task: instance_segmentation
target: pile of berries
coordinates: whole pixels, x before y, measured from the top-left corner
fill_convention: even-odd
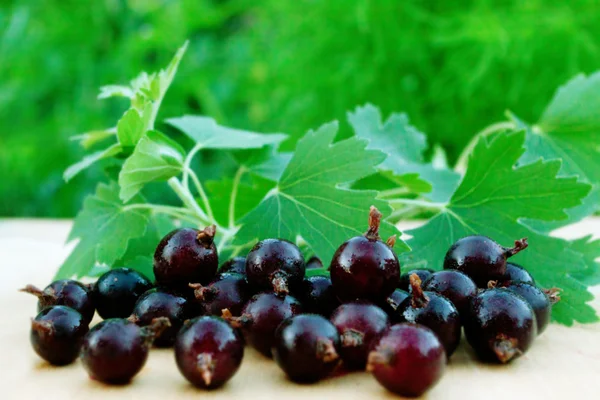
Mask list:
[[[339,247],[330,263],[330,277],[323,275],[305,277],[306,269],[322,268],[322,262],[315,256],[306,262],[298,246],[285,240],[269,239],[258,242],[244,258],[236,257],[224,263],[219,270],[214,225],[199,231],[187,228],[174,230],[161,240],[154,255],[155,285],[136,271],[125,268],[114,269],[102,275],[94,285],[87,285],[71,280],[55,281],[43,290],[28,286],[22,290],[38,296],[39,313],[31,322],[31,344],[38,355],[54,365],[67,365],[79,357],[91,378],[107,383],[123,384],[130,381],[144,366],[151,346],[173,347],[177,365],[182,375],[196,387],[213,388],[223,385],[237,372],[243,358],[246,343],[267,357],[273,357],[291,381],[307,383],[323,380],[341,365],[347,370],[368,370],[387,389],[405,396],[420,396],[441,378],[449,359],[459,344],[463,327],[468,342],[482,360],[504,363],[514,360],[528,350],[536,336],[545,329],[550,319],[551,306],[559,297],[556,289],[546,291],[536,287],[532,276],[523,268],[506,260],[527,247],[527,239],[517,240],[513,248],[505,248],[485,236],[471,236],[460,239],[447,251],[443,271],[416,270],[400,275],[399,261],[393,250],[395,236],[383,241],[379,237],[381,214],[372,206],[369,216],[369,228],[365,235],[351,238]],[[95,311],[105,320],[88,329]]]

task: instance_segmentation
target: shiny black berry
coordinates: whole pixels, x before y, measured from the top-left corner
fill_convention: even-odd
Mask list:
[[[502,279],[506,272],[506,267],[507,259],[528,247],[527,238],[515,241],[514,248],[509,248],[503,247],[488,237],[476,235],[462,238],[452,245],[446,254],[444,261],[444,269],[453,269],[458,270],[468,275],[481,288],[486,288],[489,281]]]
[[[136,302],[143,293],[152,288],[152,283],[145,277],[138,272],[128,268],[118,268],[109,271],[102,275],[95,284],[93,290],[93,296],[95,305],[99,315],[104,319],[115,318],[126,318],[131,315]]]
[[[463,273],[456,270],[446,270],[433,273],[423,284],[422,287],[424,291],[430,291],[438,293],[442,295],[452,302],[461,315],[466,315],[471,300],[477,293],[477,287],[473,280]]]
[[[128,383],[142,368],[146,362],[149,350],[155,337],[159,334],[170,325],[168,318],[156,318],[151,325],[141,328],[135,324],[125,319],[114,318],[106,320],[94,326],[85,337],[82,346],[80,356],[83,365],[91,378],[108,384],[121,384]]]
[[[340,354],[345,366],[349,369],[364,369],[366,365],[368,354],[373,344],[389,326],[389,317],[382,309],[370,303],[361,301],[343,304],[334,311],[330,319],[339,332],[341,341]]]
[[[411,397],[419,397],[438,382],[444,373],[447,361],[446,353],[443,346],[433,331],[426,327],[418,324],[401,323],[390,327],[378,341],[368,358],[367,370],[373,373],[378,382],[387,389],[402,396]]]
[[[210,389],[221,386],[230,379],[238,370],[244,356],[244,341],[237,331],[221,318],[213,316],[203,316],[187,322],[178,334],[174,347],[176,363],[182,375],[194,385],[201,388]]]
[[[423,283],[436,271],[429,269],[415,269],[409,271],[405,273],[400,276],[400,280],[398,286],[398,288],[405,291],[410,292],[411,288],[410,283],[410,276],[416,273]]]
[[[246,259],[246,274],[249,284],[258,290],[272,290],[279,294],[289,294],[290,290],[300,284],[305,274],[305,267],[303,255],[297,246],[289,241],[278,239],[267,239],[257,243],[249,252]]]
[[[394,318],[395,315],[399,306],[405,299],[409,297],[409,293],[406,291],[400,289],[396,289],[385,301],[379,303],[379,305],[390,317]]]
[[[86,285],[74,280],[65,279],[54,281],[43,290],[32,285],[28,285],[20,291],[38,296],[38,312],[49,306],[58,305],[63,305],[73,308],[81,314],[86,324],[90,324],[95,312],[95,306],[93,300],[92,291],[89,285]]]
[[[466,339],[481,359],[485,361],[506,363],[515,359],[523,354],[528,350],[537,334],[535,315],[531,307],[524,298],[509,290],[498,288],[492,288],[481,292],[472,299],[468,314],[464,324]]]
[[[219,272],[221,273],[228,272],[233,273],[237,273],[242,275],[246,275],[246,257],[233,257],[221,265]]]
[[[314,314],[304,314],[286,320],[277,328],[273,349],[273,356],[278,365],[286,374],[291,381],[302,383],[313,383],[330,375],[339,363],[340,338],[335,326],[322,316]]]
[[[320,314],[328,318],[330,316],[334,309],[338,307],[340,303],[335,294],[330,278],[325,276],[317,275],[305,278],[297,294],[298,299],[301,301],[304,311],[310,313]]]
[[[411,278],[412,291],[409,297],[401,303],[396,312],[396,317],[398,322],[407,322],[420,324],[426,326],[434,331],[444,346],[448,358],[454,353],[460,341],[461,333],[461,325],[460,316],[457,310],[450,300],[440,294],[430,291],[424,292],[421,286],[421,282],[417,275],[413,274]]]
[[[159,242],[154,255],[154,273],[158,285],[173,289],[187,288],[188,283],[195,283],[208,284],[215,276],[218,266],[218,256],[216,247],[214,243],[214,237],[217,229],[212,225],[199,231],[191,228],[180,228],[169,233]]]
[[[319,269],[323,268],[323,264],[320,258],[316,256],[313,256],[309,258],[309,259],[306,263],[306,268],[307,270],[312,269]]]
[[[400,273],[400,267],[397,256],[392,249],[395,242],[395,236],[388,239],[387,243],[380,240],[379,229],[382,215],[375,207],[371,207],[369,218],[369,229],[365,235],[352,238],[341,245],[334,255],[330,265],[331,279],[337,296],[343,301],[350,301],[361,299],[376,302],[384,301],[397,287]]]
[[[523,282],[512,282],[501,286],[523,297],[529,304],[535,313],[536,321],[537,335],[541,334],[546,328],[550,321],[551,317],[552,304],[559,300],[557,288],[545,291],[529,283]]]
[[[507,262],[506,267],[506,272],[504,276],[499,280],[500,283],[513,282],[521,282],[530,283],[535,285],[535,281],[533,277],[526,269],[519,265],[511,262]]]
[[[250,297],[250,289],[244,276],[236,273],[220,273],[213,282],[205,286],[198,284],[192,284],[188,285],[194,290],[196,300],[199,304],[202,314],[221,316],[223,309],[228,309],[232,315],[239,316],[244,306]]]
[[[168,347],[173,345],[177,333],[183,324],[183,322],[191,317],[187,299],[177,294],[163,291],[155,288],[146,292],[139,298],[129,319],[131,321],[140,326],[146,326],[151,325],[154,319],[163,317],[168,319],[171,326],[167,328],[155,337],[154,344],[158,347]]]
[[[60,305],[45,307],[31,322],[30,341],[33,348],[38,355],[51,364],[59,366],[69,364],[76,359],[84,336],[88,331],[88,324],[79,312],[69,307]]]

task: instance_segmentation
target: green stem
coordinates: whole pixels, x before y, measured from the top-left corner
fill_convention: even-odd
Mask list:
[[[193,172],[191,168],[191,162],[193,158],[202,148],[202,144],[198,143],[190,150],[184,161],[183,168],[183,175],[182,180],[184,185],[189,188],[189,172]]]
[[[194,171],[189,170],[189,176],[191,176],[193,182],[196,189],[202,200],[205,209],[209,219],[214,222],[215,220],[214,215],[212,211],[208,197],[200,181]]]
[[[447,207],[447,203],[436,203],[423,200],[405,199],[393,199],[389,200],[389,204],[402,204],[416,206],[424,208],[433,209],[443,209]]]
[[[462,174],[466,171],[467,166],[469,157],[481,137],[484,137],[496,132],[500,131],[505,130],[515,129],[515,123],[511,121],[502,121],[488,126],[474,136],[469,143],[465,148],[459,157],[455,167],[456,171]]]
[[[195,213],[195,214],[203,224],[207,225],[211,222],[208,217],[204,212],[199,206],[187,188],[188,187],[183,186],[179,180],[175,177],[168,179],[168,184],[175,193],[187,207]]]
[[[228,216],[229,222],[229,228],[231,229],[235,227],[235,205],[237,197],[238,190],[242,175],[246,172],[246,168],[244,166],[240,166],[240,168],[238,169],[234,178],[232,190],[230,199]]]
[[[381,198],[385,198],[399,196],[400,196],[412,193],[409,190],[404,187],[403,187],[392,189],[380,191],[378,197]]]
[[[393,220],[394,222],[398,222],[404,219],[407,219],[419,213],[421,208],[417,206],[408,206],[394,211],[390,214],[389,219]]]

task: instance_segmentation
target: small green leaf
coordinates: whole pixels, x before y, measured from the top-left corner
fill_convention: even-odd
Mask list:
[[[119,154],[122,150],[121,146],[116,143],[111,146],[105,149],[86,155],[83,159],[67,168],[64,173],[63,177],[67,182],[79,173],[84,170],[88,168],[95,163],[101,160],[109,158]]]
[[[144,133],[144,125],[142,119],[139,114],[135,109],[129,109],[118,122],[117,127],[117,134],[119,141],[123,147],[132,147],[136,145]]]
[[[120,97],[133,98],[134,92],[131,87],[122,85],[107,85],[100,88],[100,94],[98,95],[98,99],[104,99],[112,97]]]
[[[111,128],[104,130],[97,130],[88,132],[78,135],[73,136],[69,139],[73,141],[78,141],[81,146],[85,149],[89,149],[98,143],[108,138],[116,135],[116,128]]]
[[[179,144],[160,132],[156,131],[148,131],[140,140],[131,156],[125,162],[119,176],[119,184],[121,188],[120,195],[121,199],[125,202],[129,200],[139,192],[145,184],[154,181],[164,181],[180,173],[183,165],[185,155],[185,151]]]

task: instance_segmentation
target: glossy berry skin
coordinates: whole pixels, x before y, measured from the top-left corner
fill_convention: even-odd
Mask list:
[[[367,368],[375,377],[379,383],[387,389],[402,396],[411,397],[416,397],[420,396],[437,383],[444,373],[447,361],[446,354],[443,346],[433,331],[421,325],[404,323],[391,326],[377,342],[369,356]]]
[[[286,320],[278,327],[273,348],[273,356],[278,365],[286,374],[291,381],[302,383],[312,383],[320,380],[330,375],[339,363],[340,339],[335,326],[322,316],[314,314],[303,314]]]
[[[182,375],[195,386],[206,389],[211,389],[221,386],[230,379],[238,370],[244,356],[244,342],[238,331],[233,328],[223,319],[213,316],[203,316],[187,322],[179,333],[174,346],[176,363]]]
[[[152,288],[152,283],[145,277],[136,271],[128,268],[118,268],[109,271],[102,275],[95,284],[93,291],[94,300],[98,313],[103,319],[116,318],[127,318],[132,312],[136,302],[142,294]]]
[[[191,288],[195,289],[195,293],[196,301],[199,303],[202,314],[221,316],[223,309],[228,309],[232,315],[237,316],[241,314],[242,309],[250,297],[250,289],[244,276],[236,273],[222,273],[217,276],[215,280],[208,285],[204,286],[197,284],[190,284]]]
[[[503,287],[523,297],[529,304],[533,310],[536,318],[536,326],[538,335],[542,333],[546,328],[550,321],[552,306],[551,301],[544,291],[529,283],[521,282],[513,282]]]
[[[398,308],[396,314],[396,320],[399,322],[417,323],[428,327],[437,335],[444,347],[448,358],[453,354],[459,344],[461,335],[461,323],[460,316],[457,310],[450,300],[437,293],[428,291],[423,293],[421,283],[417,275],[413,274],[411,277],[412,292],[409,298],[403,301]]]
[[[62,305],[70,307],[79,312],[82,316],[86,324],[90,324],[95,312],[95,306],[93,300],[92,291],[89,286],[74,280],[66,279],[54,281],[43,290],[41,290],[34,286],[28,285],[20,291],[32,294],[38,297],[38,312],[42,311],[44,308],[55,305]]]
[[[389,317],[383,310],[375,305],[366,302],[356,301],[358,302],[347,303],[342,305],[335,310],[331,316],[330,320],[337,329],[340,336],[341,345],[340,350],[340,355],[344,363],[347,368],[356,370],[365,368],[369,352],[373,344],[389,326]]]
[[[226,273],[224,272],[235,273],[245,275],[246,273],[245,269],[246,269],[246,257],[234,257],[222,264],[219,270],[220,273]]]
[[[477,285],[465,274],[456,270],[445,270],[433,273],[423,284],[422,287],[424,291],[429,291],[438,293],[445,297],[453,303],[461,316],[467,314],[470,301],[477,293]]]
[[[507,363],[517,358],[528,350],[537,334],[535,316],[531,307],[524,298],[506,289],[495,288],[482,291],[473,298],[464,327],[466,338],[480,359],[491,362]]]
[[[331,314],[340,304],[340,303],[335,294],[330,278],[324,276],[317,275],[305,278],[298,292],[298,297],[302,303],[305,312],[323,315],[328,318]]]
[[[331,279],[337,296],[343,302],[352,301],[358,299],[371,301],[375,303],[383,301],[394,291],[398,284],[399,278],[400,265],[396,255],[392,249],[395,238],[390,238],[389,243],[381,242],[378,231],[380,220],[382,215],[372,206],[369,221],[369,231],[363,236],[358,236],[350,239],[341,245],[335,253],[330,265]]]
[[[533,277],[526,269],[519,265],[507,261],[506,268],[506,272],[504,276],[499,280],[499,283],[516,282],[521,282],[530,283],[535,285],[535,281]]]
[[[278,239],[267,239],[257,243],[249,252],[246,259],[246,274],[249,284],[255,288],[261,290],[272,290],[280,294],[288,294],[290,290],[301,283],[305,273],[305,267],[303,255],[297,246],[289,241]]]
[[[397,310],[399,306],[405,299],[409,297],[409,293],[406,291],[400,289],[396,289],[384,302],[380,302],[379,305],[392,319],[395,317]]]
[[[135,324],[125,319],[116,318],[103,321],[93,327],[84,338],[80,356],[83,365],[91,378],[108,384],[122,384],[127,383],[141,370],[145,363],[154,337],[169,325],[167,319],[155,320],[155,323],[151,326],[141,328]]]
[[[323,264],[321,260],[321,259],[316,256],[312,256],[306,263],[306,268],[307,270],[312,269],[319,269],[323,268]]]
[[[486,288],[489,281],[502,279],[506,272],[506,259],[525,249],[528,246],[527,239],[523,239],[515,241],[515,247],[511,248],[506,248],[501,246],[493,240],[484,236],[475,235],[462,238],[452,245],[446,254],[444,261],[444,269],[451,269],[458,270],[466,274],[481,288]]]
[[[35,352],[42,358],[51,364],[59,366],[70,364],[77,358],[84,335],[88,332],[88,325],[80,313],[69,307],[59,305],[44,308],[31,322],[30,341]]]
[[[234,327],[241,328],[247,343],[267,357],[272,357],[271,349],[273,345],[276,330],[280,323],[285,320],[301,313],[303,310],[301,303],[295,298],[289,295],[285,296],[276,295],[275,293],[261,293],[252,297],[243,308],[241,316],[239,317],[228,318]]]
[[[201,230],[189,228],[180,228],[169,233],[159,243],[155,251],[153,268],[157,284],[171,289],[184,288],[190,283],[208,284],[214,277],[218,268],[218,255],[214,240],[216,231],[213,225]]]
[[[173,345],[176,335],[183,324],[183,322],[191,317],[187,299],[177,294],[163,291],[155,288],[146,292],[139,298],[129,319],[134,322],[139,326],[146,326],[151,325],[153,320],[160,317],[168,318],[171,325],[155,338],[154,345],[158,347],[168,347]]]
[[[429,269],[415,269],[405,273],[400,276],[400,280],[398,286],[398,288],[405,291],[410,292],[411,288],[410,283],[410,275],[417,274],[423,283],[436,271]]]

